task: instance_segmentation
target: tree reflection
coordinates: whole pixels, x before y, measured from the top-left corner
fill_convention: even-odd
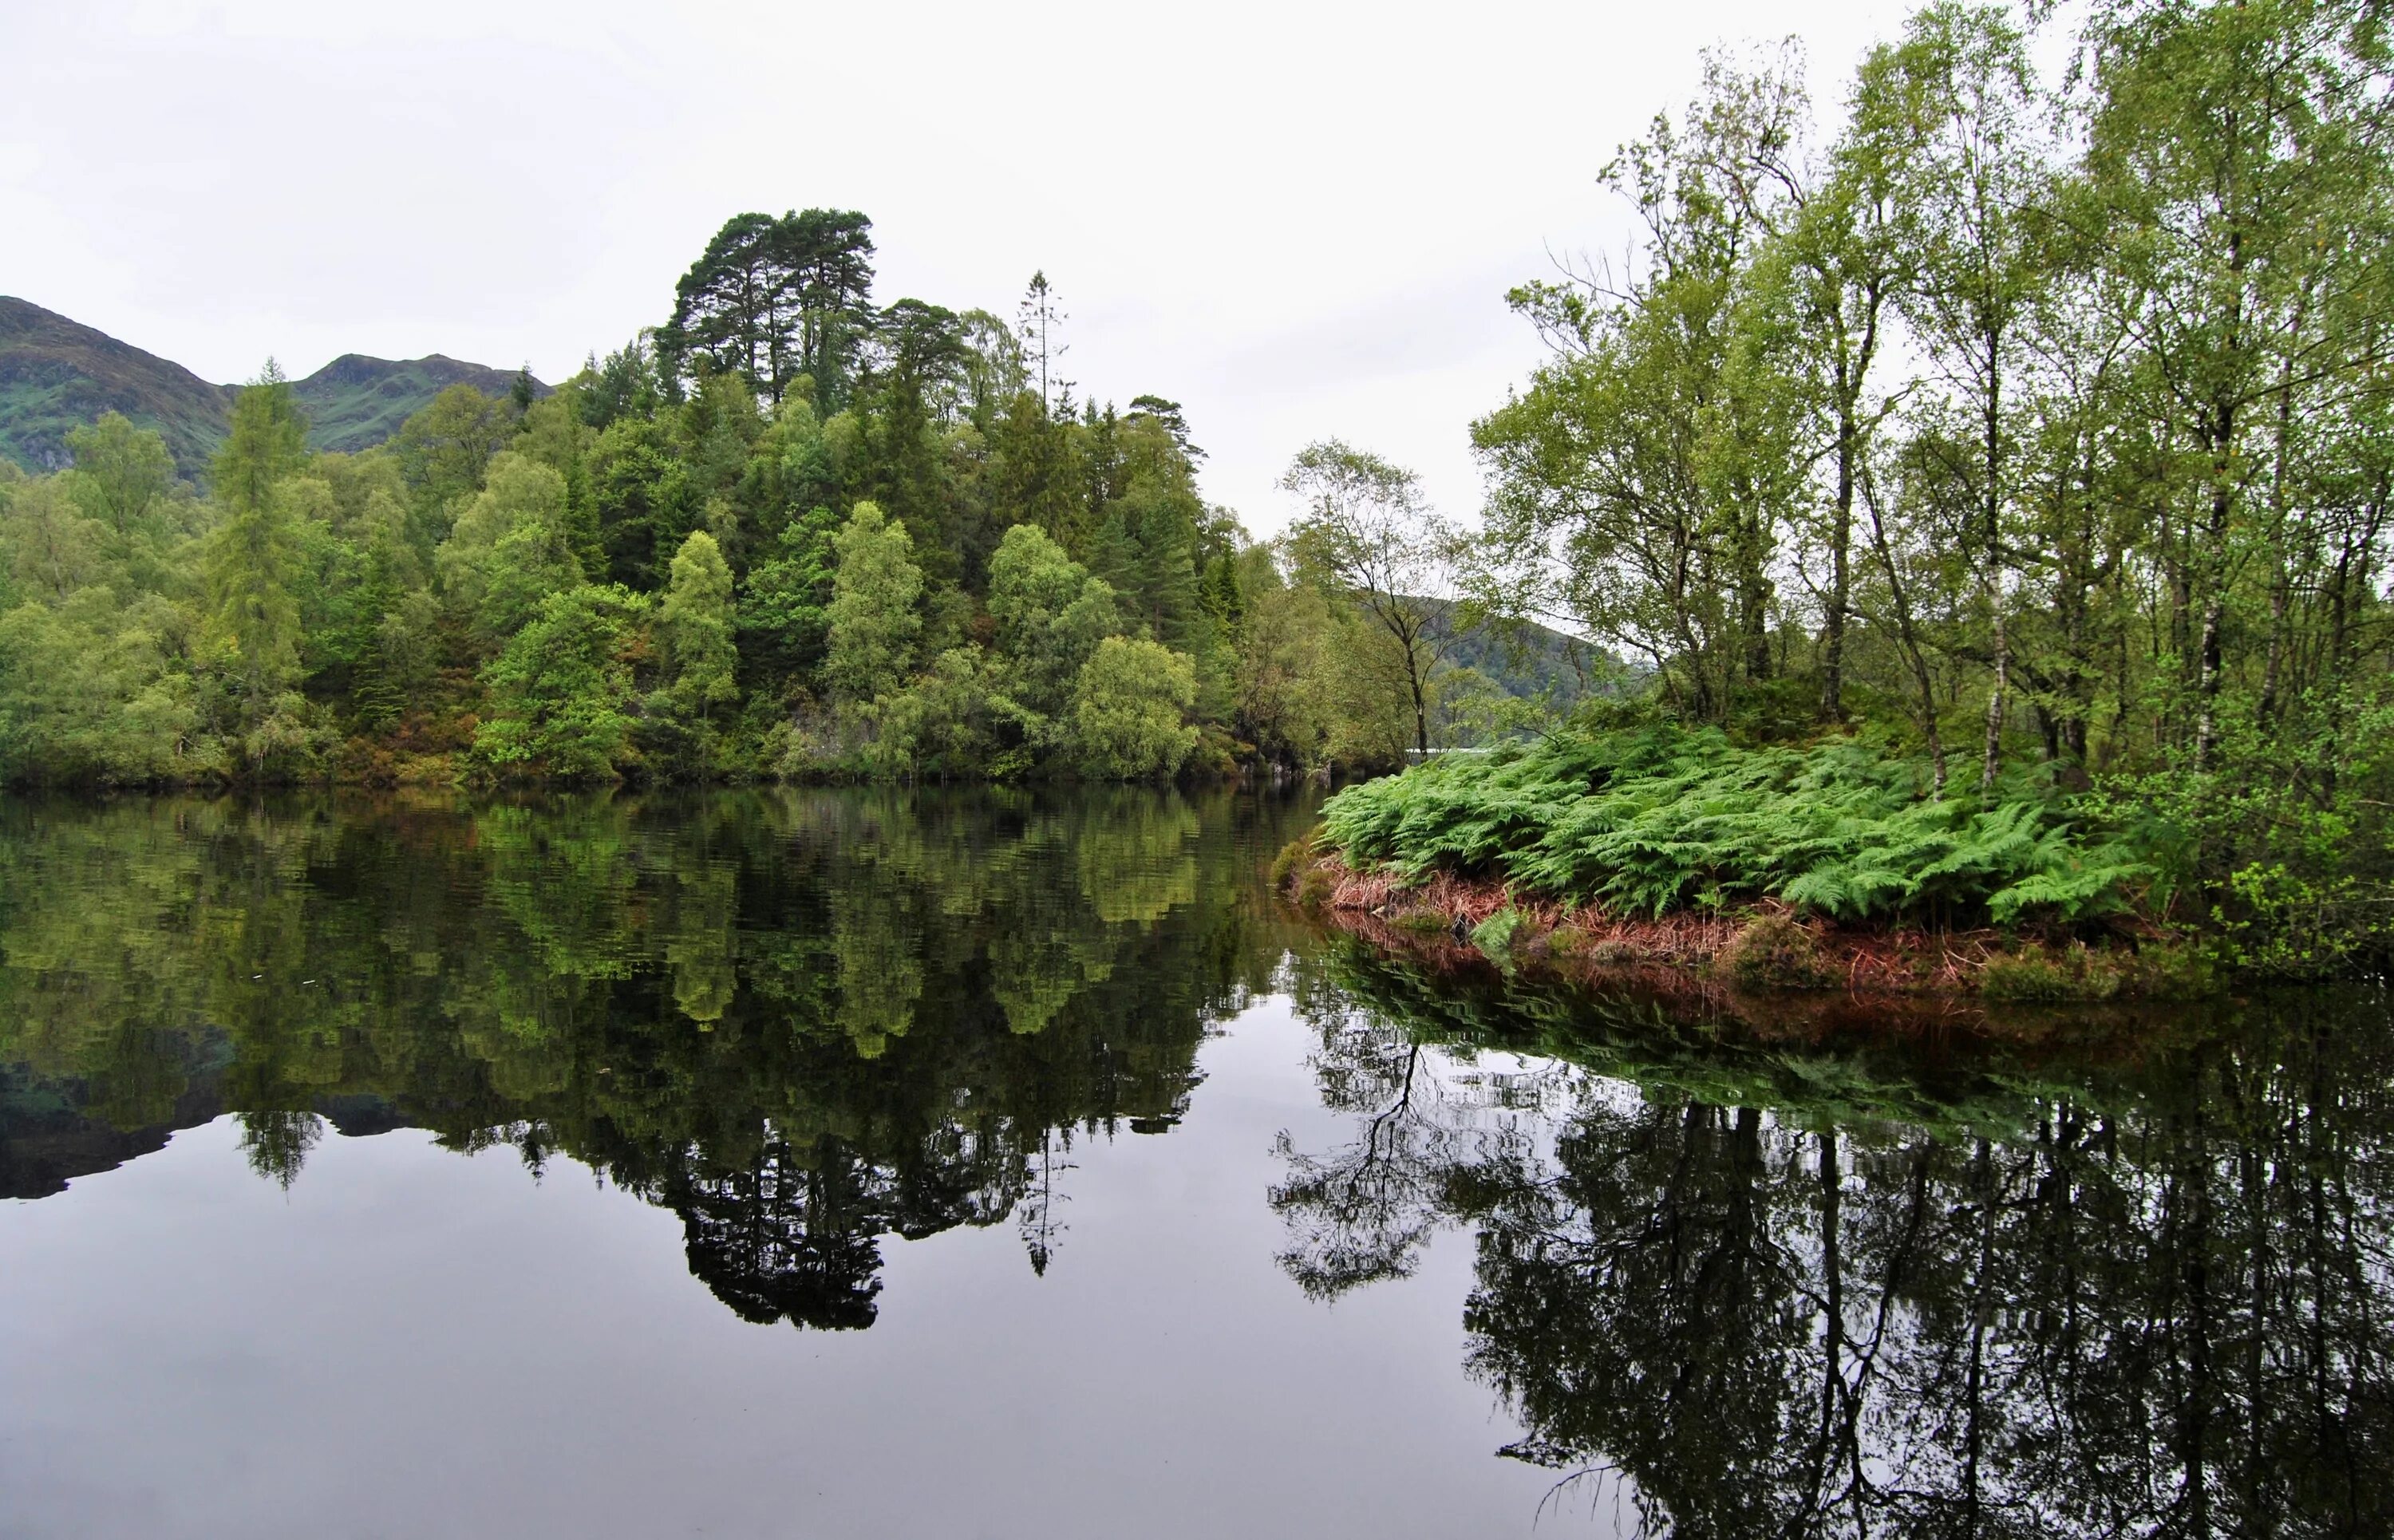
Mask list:
[[[1578,1015],[1424,980],[1346,952],[1306,992],[1325,1099],[1356,1112],[1353,1143],[1330,1153],[1288,1152],[1290,1178],[1275,1195],[1292,1235],[1284,1265],[1309,1292],[1332,1293],[1407,1270],[1430,1232],[1455,1226],[1475,1235],[1476,1284],[1466,1308],[1469,1369],[1498,1391],[1527,1431],[1506,1453],[1553,1468],[1566,1483],[1624,1478],[1645,1531],[1691,1535],[2362,1534],[2394,1530],[2386,1470],[2394,1468],[2394,1294],[2386,1161],[2394,1067],[2383,995],[2209,1023],[2141,1065],[2108,1068],[1998,1060],[1959,1076],[1929,1057],[1808,1078],[1803,1054],[1658,1032],[1632,1007]],[[1523,1081],[1489,1071],[1507,1046],[1562,1055]],[[1550,1143],[1517,1132],[1524,1094],[1551,1108]],[[1389,1095],[1393,1036],[1411,1037],[1403,1087]],[[1392,1025],[1359,1032],[1359,1009]]]
[[[915,796],[885,791],[746,793],[644,801],[623,796],[484,808],[405,800],[0,804],[0,1167],[14,1195],[55,1191],[64,1178],[157,1147],[167,1129],[237,1112],[251,1166],[285,1187],[298,1178],[330,1112],[345,1130],[416,1125],[460,1151],[512,1146],[534,1170],[563,1153],[683,1218],[691,1271],[744,1320],[855,1329],[875,1319],[883,1238],[1013,1222],[1035,1270],[1058,1256],[1074,1141],[1178,1119],[1208,1026],[1269,983],[1289,935],[1256,874],[1306,810],[1296,803],[1233,800],[1205,816],[1172,794]]]
[[[890,1228],[880,1171],[840,1150],[822,1151],[814,1160],[800,1161],[787,1144],[767,1148],[746,1169],[713,1175],[685,1171],[667,1183],[660,1197],[683,1217],[690,1269],[735,1313],[758,1324],[783,1320],[822,1329],[861,1329],[874,1323],[879,1289],[879,1235]]]

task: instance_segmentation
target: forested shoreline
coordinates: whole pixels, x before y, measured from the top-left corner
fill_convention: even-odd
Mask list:
[[[454,385],[365,452],[311,454],[293,388],[272,365],[240,393],[203,487],[178,478],[160,434],[113,413],[67,435],[72,467],[32,478],[0,459],[0,783],[20,785],[577,783],[847,778],[1151,780],[1385,769],[1427,742],[1480,737],[1519,710],[1522,682],[1425,652],[1423,595],[1392,612],[1366,607],[1331,534],[1264,546],[1198,492],[1199,450],[1177,403],[1153,395],[1099,407],[1066,379],[1061,304],[1039,275],[1012,320],[908,299],[874,306],[871,222],[854,212],[810,210],[729,220],[680,282],[669,319],[546,392],[524,372],[506,397]],[[1400,496],[1415,497],[1406,472],[1335,448]],[[1504,638],[1476,634],[1472,655],[1504,674]],[[1441,599],[1431,628],[1461,638],[1461,611]]]
[[[1799,48],[1712,52],[1693,99],[1616,152],[1602,178],[1638,218],[1632,246],[1512,292],[1549,357],[1471,431],[1488,490],[1477,529],[1446,519],[1402,467],[1335,440],[1298,452],[1282,484],[1303,512],[1269,542],[1202,496],[1191,425],[1161,395],[1101,406],[1074,393],[1059,295],[1035,274],[1015,316],[875,297],[871,221],[850,210],[734,217],[680,280],[668,318],[545,395],[526,373],[505,398],[454,386],[369,451],[310,454],[290,387],[271,366],[241,395],[204,489],[178,480],[157,435],[114,415],[72,433],[72,468],[32,479],[0,467],[0,782],[21,784],[434,783],[1372,775],[1439,748],[1488,750],[1351,790],[1327,810],[1330,849],[1359,877],[1454,881],[1621,918],[1774,909],[1803,924],[2025,931],[2072,946],[2202,931],[2234,967],[2303,975],[2379,965],[2394,934],[2394,627],[2385,562],[2394,484],[2394,76],[2376,10],[2354,0],[2190,6],[2112,0],[2066,13],[1936,0],[1863,59],[1833,108],[1809,99]]]
[[[2057,946],[2040,986],[2058,994],[2091,987],[2083,950],[2192,932],[2234,968],[2303,975],[2383,966],[2394,930],[2394,661],[2384,557],[2394,468],[2394,72],[2375,7],[2294,0],[2217,6],[2111,0],[2063,13],[1939,1],[1865,58],[1819,134],[1796,49],[1710,55],[1695,100],[1619,151],[1604,179],[1640,217],[1634,248],[1513,293],[1552,351],[1526,386],[1474,426],[1490,493],[1467,583],[1488,608],[1556,624],[1645,664],[1650,688],[1534,744],[1349,790],[1326,810],[1336,869],[1587,909],[1600,922],[1769,909],[1802,926],[2025,930]]]

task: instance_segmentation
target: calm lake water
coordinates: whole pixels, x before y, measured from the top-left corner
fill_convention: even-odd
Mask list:
[[[2394,1533],[2394,1020],[2382,993],[2314,994],[2176,1014],[2123,1050],[2085,1021],[2002,1050],[1953,1032],[1828,1046],[1790,1013],[1760,1035],[1626,999],[1574,999],[1484,972],[1436,977],[1312,933],[1267,896],[1261,869],[1311,807],[1235,795],[763,792],[506,805],[330,799],[0,802],[0,1536],[1217,1536],[2359,1534]]]

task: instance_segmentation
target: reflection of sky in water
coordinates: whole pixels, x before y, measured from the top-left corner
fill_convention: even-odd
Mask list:
[[[1308,809],[1222,795],[781,792],[530,808],[171,802],[0,806],[0,1191],[1,1533],[1465,1534],[1635,1530],[1641,1516],[1703,1533],[2245,1532],[2264,1506],[2293,1533],[2380,1530],[2389,1429],[2385,1003],[2351,994],[2264,1006],[2148,1054],[1769,1044],[1487,976],[1437,979],[1313,937],[1263,896],[1257,873]]]

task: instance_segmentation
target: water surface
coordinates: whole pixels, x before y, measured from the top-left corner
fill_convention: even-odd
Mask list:
[[[2381,994],[2301,994],[2144,1022],[2133,1046],[2085,1020],[2003,1048],[1954,1033],[1816,1042],[1796,1012],[1760,1036],[1636,1000],[1575,998],[1483,970],[1440,977],[1313,934],[1262,891],[1262,863],[1310,819],[1307,804],[1223,794],[764,792],[507,805],[362,800],[8,802],[0,816],[0,1535],[1491,1535],[1539,1533],[2373,1534],[2394,1528],[2389,1015]]]

